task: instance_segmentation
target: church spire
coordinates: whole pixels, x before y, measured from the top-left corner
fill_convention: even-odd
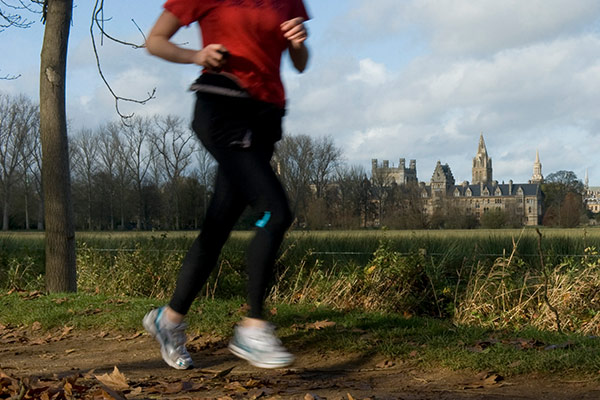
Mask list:
[[[482,154],[486,156],[487,156],[487,150],[482,132],[481,132],[479,141],[478,150],[478,154]]]
[[[533,174],[530,183],[542,183],[544,178],[543,179],[542,170],[542,165],[540,161],[539,154],[539,150],[536,149],[536,156],[535,161],[533,167]]]
[[[480,134],[478,149],[476,156],[473,158],[472,177],[472,184],[485,183],[491,183],[493,178],[492,177],[492,159],[488,155],[487,150],[483,136],[483,133]]]

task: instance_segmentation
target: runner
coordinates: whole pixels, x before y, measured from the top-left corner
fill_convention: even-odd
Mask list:
[[[281,55],[287,50],[296,69],[302,73],[306,67],[309,55],[305,43],[307,33],[304,24],[308,16],[302,0],[166,0],[164,10],[149,34],[146,45],[151,54],[175,63],[197,64],[203,67],[203,73],[192,86],[197,97],[192,127],[203,144],[219,163],[214,191],[201,232],[187,253],[180,271],[175,291],[168,305],[151,311],[143,319],[144,328],[160,343],[162,357],[172,368],[185,369],[193,367],[193,361],[185,346],[186,338],[184,317],[215,266],[221,250],[235,223],[248,205],[256,212],[256,232],[247,251],[248,295],[249,313],[236,327],[229,346],[231,352],[258,367],[277,368],[289,365],[295,360],[275,335],[273,326],[263,319],[263,303],[268,284],[272,276],[275,257],[292,218],[285,192],[270,164],[275,142],[281,138],[281,125],[285,107],[285,94],[280,75]],[[199,22],[204,47],[200,50],[184,49],[170,40],[181,27]]]

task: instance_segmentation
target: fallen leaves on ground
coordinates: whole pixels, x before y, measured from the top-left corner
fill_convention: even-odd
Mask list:
[[[396,363],[390,360],[384,360],[376,365],[376,368],[382,369],[386,369],[394,367],[396,364]]]
[[[96,379],[97,379],[102,383],[107,386],[113,389],[120,390],[124,390],[129,389],[129,384],[127,383],[127,379],[119,370],[115,365],[113,372],[111,374],[95,375]]]
[[[475,381],[467,384],[462,387],[466,390],[471,389],[475,389],[488,388],[492,386],[502,386],[502,382],[504,381],[504,377],[494,372],[486,372],[482,372],[477,375]]]
[[[49,332],[44,336],[38,336],[42,328],[42,324],[36,321],[30,327],[24,326],[0,325],[0,344],[12,344],[19,343],[33,345],[37,345],[61,341],[66,338],[72,331],[73,327],[65,327],[60,330],[54,330]]]
[[[323,321],[318,321],[310,323],[302,324],[296,324],[292,325],[292,329],[299,330],[299,329],[310,330],[321,330],[326,328],[335,327],[336,323],[332,321],[326,320],[321,320]]]
[[[509,346],[517,350],[545,350],[570,349],[576,345],[570,341],[558,344],[549,344],[533,339],[527,339],[521,338],[500,340],[493,338],[488,338],[490,339],[476,341],[472,346],[468,346],[467,350],[477,353],[482,353],[492,346],[500,344],[501,345]]]
[[[229,374],[233,368],[217,371],[209,371],[197,370],[193,377],[185,379],[163,379],[151,377],[133,382],[115,366],[112,372],[97,375],[93,370],[86,373],[77,373],[67,376],[59,376],[55,375],[51,378],[37,379],[11,376],[0,369],[0,400],[17,399],[61,400],[80,399],[105,400],[123,400],[139,398],[173,398],[173,396],[185,395],[185,398],[198,398],[232,400],[252,399],[250,400],[278,398],[277,382],[245,377],[237,379]],[[211,396],[198,396],[191,393],[203,392]]]

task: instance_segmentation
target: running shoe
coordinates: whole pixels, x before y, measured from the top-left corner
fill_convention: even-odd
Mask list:
[[[291,365],[294,361],[295,357],[287,351],[275,334],[273,325],[267,323],[264,327],[260,328],[256,327],[248,327],[236,326],[233,337],[229,344],[229,350],[235,355],[247,361],[253,365],[262,368],[282,368]]]
[[[161,346],[161,353],[162,357],[167,364],[173,368],[182,370],[186,369],[193,368],[193,361],[185,346],[186,340],[185,330],[187,326],[184,322],[170,326],[168,322],[162,320],[164,315],[164,307],[152,310],[146,314],[143,320],[143,325],[146,331],[158,341]]]

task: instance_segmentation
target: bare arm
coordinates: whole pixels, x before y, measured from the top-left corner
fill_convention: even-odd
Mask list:
[[[200,50],[185,49],[173,43],[171,39],[182,26],[177,17],[168,11],[164,10],[151,30],[146,41],[146,47],[149,53],[156,56],[171,62],[186,64],[196,64],[210,69],[222,67],[226,60],[224,53],[228,51],[223,45],[217,44],[211,44]]]
[[[299,72],[303,72],[307,65],[309,57],[309,53],[307,48],[304,43],[307,38],[307,32],[304,26],[304,19],[300,17],[284,22],[281,26],[284,36],[288,39],[289,43],[288,47],[290,56],[294,66]]]

